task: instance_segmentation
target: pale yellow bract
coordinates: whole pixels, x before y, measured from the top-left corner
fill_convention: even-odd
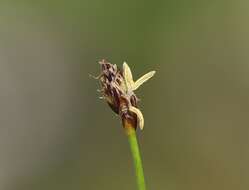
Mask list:
[[[127,63],[125,61],[123,64],[123,75],[125,84],[123,85],[122,85],[127,95],[129,95],[133,93],[133,91],[137,90],[141,85],[147,81],[152,77],[153,77],[156,72],[154,71],[152,71],[146,74],[141,77],[136,81],[134,82],[131,70]],[[144,120],[142,112],[137,108],[131,105],[129,106],[129,110],[137,115],[138,123],[140,129],[142,130],[144,126]]]

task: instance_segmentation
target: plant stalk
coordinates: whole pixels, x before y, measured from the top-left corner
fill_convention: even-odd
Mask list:
[[[145,180],[144,175],[142,162],[140,154],[139,147],[138,143],[135,129],[127,122],[125,122],[125,126],[124,126],[126,131],[127,137],[128,135],[128,140],[129,142],[132,155],[134,167],[135,169],[136,178],[138,189],[139,190],[146,190]]]

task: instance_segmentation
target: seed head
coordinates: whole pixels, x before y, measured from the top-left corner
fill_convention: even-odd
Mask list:
[[[142,131],[144,124],[144,119],[142,114],[137,105],[138,99],[134,92],[137,89],[145,82],[151,78],[155,73],[155,71],[152,71],[144,75],[136,81],[134,83],[132,73],[130,68],[126,62],[124,62],[122,70],[118,68],[116,64],[112,64],[103,59],[99,63],[101,67],[101,74],[95,79],[99,79],[101,87],[100,91],[103,97],[106,101],[113,111],[121,117],[123,124],[128,121],[136,130],[137,124]]]

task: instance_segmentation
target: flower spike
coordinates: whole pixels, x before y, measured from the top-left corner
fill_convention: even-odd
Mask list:
[[[143,83],[147,81],[154,76],[155,72],[156,71],[152,71],[144,75],[134,82],[131,70],[126,62],[123,63],[123,69],[121,70],[114,64],[109,63],[105,59],[99,62],[101,66],[102,70],[101,74],[96,78],[100,80],[100,83],[102,88],[100,91],[102,95],[109,105],[113,111],[121,117],[122,121],[130,121],[135,129],[138,125],[141,130],[142,130],[144,126],[144,120],[142,112],[138,108],[137,103],[138,99],[135,94],[134,91],[140,87]]]

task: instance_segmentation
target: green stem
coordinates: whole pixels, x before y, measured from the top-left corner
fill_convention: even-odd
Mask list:
[[[130,146],[133,159],[133,161],[135,169],[136,177],[138,188],[138,190],[146,190],[146,187],[145,182],[143,169],[142,162],[140,154],[139,147],[137,140],[136,133],[134,128],[127,128],[128,132],[127,133]]]

